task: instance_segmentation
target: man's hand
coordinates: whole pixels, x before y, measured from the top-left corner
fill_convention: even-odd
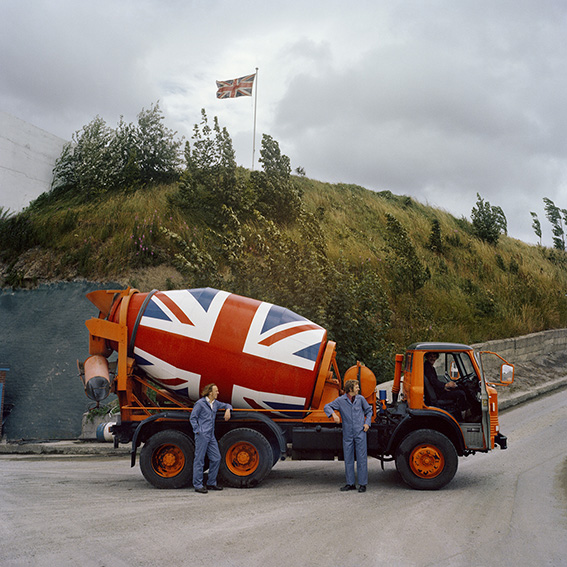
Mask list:
[[[445,383],[445,389],[453,389],[457,387],[456,383],[452,381]]]
[[[369,430],[370,426],[368,424],[364,424],[363,428],[364,432],[367,432]]]
[[[335,412],[333,412],[332,417],[334,421],[336,424],[340,424],[340,419],[339,415]]]
[[[224,416],[224,420],[227,421],[230,419],[231,415],[231,410],[226,408]]]

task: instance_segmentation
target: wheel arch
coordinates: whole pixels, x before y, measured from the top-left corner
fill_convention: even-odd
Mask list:
[[[447,437],[453,444],[459,457],[465,455],[465,444],[462,432],[456,421],[450,416],[443,412],[432,410],[410,410],[407,416],[400,422],[392,435],[388,445],[387,452],[389,454],[394,455],[398,446],[409,433],[421,429],[429,429],[437,431]]]
[[[176,430],[191,436],[192,432],[192,428],[189,419],[189,414],[174,412],[163,412],[153,415],[140,422],[137,426],[132,436],[131,457],[131,467],[135,467],[137,450],[141,443],[147,441],[150,437],[159,432],[169,429]]]
[[[279,450],[279,459],[285,459],[287,448],[287,442],[283,431],[279,424],[263,413],[257,412],[238,411],[233,413],[233,417],[227,422],[219,422],[217,425],[217,437],[219,438],[232,429],[243,427],[254,429],[263,435],[269,441],[271,445]]]

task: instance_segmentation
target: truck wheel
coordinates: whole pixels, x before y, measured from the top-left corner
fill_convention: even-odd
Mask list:
[[[423,429],[412,432],[404,438],[397,449],[395,459],[396,467],[405,482],[412,488],[422,490],[436,490],[442,488],[451,481],[457,471],[458,463],[458,457],[455,447],[447,437],[437,431],[428,429]]]
[[[279,461],[281,457],[281,452],[279,443],[277,439],[273,437],[270,441],[273,456],[272,463],[272,467],[276,465]]]
[[[185,487],[192,482],[194,451],[194,444],[191,438],[184,433],[174,430],[165,430],[152,435],[142,448],[140,455],[140,466],[142,473],[148,482],[157,488],[172,489]]]
[[[271,470],[274,457],[270,443],[262,434],[255,430],[247,428],[238,428],[228,432],[220,439],[219,446],[222,457],[219,472],[220,477],[226,485],[239,488],[250,488],[255,486],[263,480]]]

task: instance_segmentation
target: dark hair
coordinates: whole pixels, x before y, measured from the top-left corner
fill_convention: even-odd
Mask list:
[[[210,383],[203,388],[201,393],[201,397],[203,397],[207,396],[212,392],[213,388],[216,384],[214,383]]]
[[[346,380],[348,381],[345,383],[345,393],[353,392],[354,390],[355,385],[358,384],[358,380],[354,379],[350,380]]]

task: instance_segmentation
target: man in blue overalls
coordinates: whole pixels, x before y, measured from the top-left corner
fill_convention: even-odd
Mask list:
[[[193,483],[196,492],[205,494],[210,490],[223,490],[217,483],[217,476],[221,460],[221,456],[214,432],[217,409],[225,409],[224,419],[228,421],[231,416],[232,405],[217,401],[219,390],[215,384],[209,384],[202,390],[202,396],[195,404],[191,413],[190,421],[193,429],[195,441],[195,451],[193,467]],[[203,484],[204,461],[207,454],[209,458],[209,469],[208,482],[206,488]]]
[[[343,448],[346,477],[346,485],[342,487],[341,491],[356,490],[354,459],[356,450],[357,470],[359,485],[358,492],[365,492],[368,481],[367,460],[367,438],[366,433],[370,427],[372,413],[372,409],[364,397],[359,395],[360,387],[357,380],[348,380],[345,384],[345,394],[324,406],[324,410],[327,417],[332,417],[338,425],[342,419],[343,436]],[[336,412],[340,411],[340,419]]]

